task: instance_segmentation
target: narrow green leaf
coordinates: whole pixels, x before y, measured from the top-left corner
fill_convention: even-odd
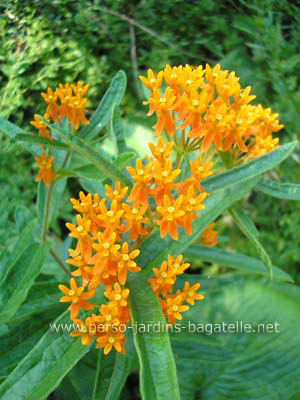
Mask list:
[[[140,365],[140,389],[143,400],[159,400],[180,399],[177,379],[176,368],[171,347],[168,333],[160,328],[158,333],[151,331],[150,324],[156,324],[165,325],[165,321],[161,307],[146,278],[141,274],[135,274],[133,273],[128,276],[128,284],[130,291],[130,310],[132,321],[132,330],[143,325],[147,328],[144,333],[138,332],[134,336],[134,341],[138,356]]]
[[[131,332],[126,332],[126,336],[127,340],[125,345],[126,347],[126,354],[122,355],[114,351],[109,356],[105,356],[101,350],[99,350],[98,361],[98,366],[95,379],[97,384],[94,387],[93,399],[98,400],[105,400],[118,399],[131,369],[134,356],[134,350],[132,334]]]
[[[205,209],[198,213],[198,219],[193,222],[192,236],[185,234],[181,228],[179,231],[179,237],[178,241],[173,241],[169,236],[163,240],[160,237],[158,230],[155,230],[143,243],[140,248],[141,253],[138,259],[139,265],[144,266],[143,270],[146,275],[151,274],[154,266],[160,265],[162,261],[167,259],[168,254],[172,254],[174,256],[183,252],[196,240],[199,238],[201,232],[208,224],[212,222],[229,207],[241,198],[255,186],[258,180],[258,176],[250,179],[246,181],[232,185],[223,190],[216,191],[209,195],[205,202]]]
[[[72,140],[67,137],[65,132],[61,129],[48,123],[42,116],[39,116],[42,121],[51,129],[59,135],[69,147],[80,154],[86,159],[90,161],[94,166],[98,168],[100,173],[114,181],[119,180],[124,184],[128,186],[132,186],[130,180],[123,174],[111,163],[104,158],[96,151],[77,136],[74,136]]]
[[[14,267],[7,276],[5,280],[1,282],[0,289],[0,303],[1,307],[0,316],[0,323],[4,323],[12,317],[26,298],[29,290],[40,271],[46,258],[48,251],[48,244],[32,244],[23,252]]]
[[[284,145],[277,149],[265,155],[250,161],[219,174],[217,174],[203,180],[203,187],[206,191],[210,193],[217,190],[221,190],[225,188],[233,183],[241,182],[246,180],[250,178],[261,174],[273,168],[279,164],[291,154],[295,148],[298,142],[294,141]]]
[[[262,261],[252,257],[242,254],[228,251],[218,248],[203,247],[199,245],[192,245],[186,250],[184,254],[186,259],[198,259],[209,262],[218,264],[219,265],[233,268],[240,272],[244,273],[251,273],[265,276],[269,276],[269,273],[266,269],[266,265]],[[275,280],[290,282],[294,282],[293,278],[289,274],[277,267],[273,265],[273,276]]]
[[[65,144],[56,140],[51,140],[37,135],[25,134],[17,134],[16,139],[18,141],[27,143],[31,143],[37,145],[41,145],[48,146],[59,149],[64,150],[68,150],[68,146]]]
[[[258,254],[268,270],[270,274],[270,280],[273,276],[272,263],[267,253],[262,245],[258,239],[259,233],[256,228],[252,221],[244,211],[240,207],[235,206],[230,209],[230,212],[239,228],[244,234],[251,242],[254,246],[258,253]]]
[[[49,328],[49,323],[61,313],[65,307],[59,300],[60,294],[56,283],[45,282],[45,283],[34,284],[28,294],[26,301],[21,306],[15,315],[0,328],[0,370],[2,376],[7,376],[12,370],[31,350],[42,336]]]
[[[274,180],[267,178],[263,177],[261,181],[257,184],[256,189],[264,193],[277,198],[287,200],[300,200],[300,184],[292,183],[280,183]]]
[[[119,105],[125,92],[127,80],[126,75],[124,71],[120,70],[113,78],[111,82],[110,86],[104,95],[101,101],[93,115],[90,120],[89,125],[83,127],[79,132],[79,136],[83,137],[88,140],[92,140],[107,123],[110,119],[115,105]]]
[[[14,139],[15,139],[17,135],[21,134],[25,134],[25,131],[24,131],[16,125],[12,123],[2,116],[0,114],[0,131],[5,134],[9,136]]]
[[[114,164],[117,166],[120,171],[128,165],[130,161],[134,158],[136,154],[133,152],[123,152],[125,153],[121,153],[114,161]]]
[[[30,210],[26,207],[22,205],[19,206],[18,205],[15,211],[15,219],[18,229],[18,230],[20,233],[25,229],[28,224],[30,224],[33,219],[34,219],[32,214]]]
[[[89,350],[89,346],[82,346],[80,338],[75,340],[69,336],[68,332],[53,332],[49,329],[35,346],[11,373],[7,378],[0,386],[0,397],[4,399],[25,400],[39,400],[44,399],[57,387],[64,377],[84,355]],[[60,324],[70,324],[69,315],[68,310],[55,321],[56,327]]]
[[[7,278],[7,277],[10,272],[15,266],[19,261],[23,254],[26,248],[34,241],[33,233],[36,226],[36,221],[31,221],[22,231],[11,253],[6,262],[1,263],[0,274],[0,287]]]
[[[121,117],[120,108],[116,105],[113,110],[112,121],[112,127],[114,131],[114,134],[116,138],[118,150],[120,154],[127,152],[131,150],[126,144],[125,137],[125,128]]]

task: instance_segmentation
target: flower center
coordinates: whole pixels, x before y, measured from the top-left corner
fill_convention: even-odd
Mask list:
[[[113,190],[113,195],[116,196],[120,193],[116,190],[114,192]]]
[[[73,296],[75,293],[75,291],[74,290],[70,290],[69,292],[69,296]]]
[[[189,85],[193,82],[191,80],[187,80],[186,83],[188,85]]]
[[[112,344],[115,342],[115,338],[113,337],[109,337],[108,341],[111,345]]]
[[[171,206],[167,208],[167,211],[172,214],[172,212],[173,214],[175,210],[173,206]]]
[[[165,279],[167,277],[167,273],[166,272],[162,272],[161,275],[161,277]]]
[[[222,118],[222,115],[221,114],[217,114],[216,117],[216,118],[219,122]]]
[[[173,311],[176,311],[174,312],[178,311],[178,306],[177,305],[173,305],[172,307]]]
[[[138,209],[137,208],[133,208],[132,210],[132,214],[137,214],[138,213]]]
[[[137,172],[138,176],[139,174],[140,176],[144,174],[144,170],[140,169],[142,170],[138,170]]]
[[[121,295],[120,294],[116,294],[114,297],[116,301],[122,300],[121,299]]]
[[[124,261],[128,261],[129,259],[129,258],[128,254],[123,254],[123,256],[122,257]]]
[[[199,102],[196,98],[194,101],[193,99],[193,104],[194,106],[198,106]]]
[[[192,205],[195,205],[196,204],[196,200],[194,198],[190,198],[192,199],[189,199],[189,203]]]
[[[104,242],[102,246],[103,248],[108,249],[110,246],[111,245],[107,242]]]
[[[84,230],[82,226],[78,226],[77,229],[78,232],[82,232]]]
[[[107,214],[108,217],[111,217],[115,214],[111,211],[108,211]]]
[[[168,171],[164,170],[162,173],[162,176],[167,177],[168,175]]]
[[[167,98],[163,97],[160,99],[160,103],[166,103],[166,99]]]

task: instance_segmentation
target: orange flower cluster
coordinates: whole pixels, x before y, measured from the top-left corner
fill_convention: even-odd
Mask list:
[[[47,109],[43,116],[46,121],[51,122],[51,118],[56,123],[65,118],[68,118],[68,123],[76,130],[78,129],[81,121],[85,125],[89,124],[89,122],[85,116],[85,106],[87,101],[84,97],[88,89],[89,85],[83,85],[79,80],[76,84],[61,84],[53,91],[49,87],[47,93],[41,93],[42,96],[47,105]],[[37,163],[39,168],[39,172],[36,181],[42,180],[47,187],[49,183],[54,177],[51,167],[53,162],[53,158],[51,155],[47,160],[47,154],[44,150],[41,158],[35,157]],[[38,131],[38,135],[47,139],[53,139],[45,123],[42,122],[38,115],[34,115],[34,119],[31,123]],[[43,145],[39,147],[43,149]]]
[[[164,70],[156,74],[149,68],[147,77],[140,76],[141,81],[150,92],[149,100],[143,103],[150,106],[148,115],[152,115],[155,111],[158,120],[154,126],[156,135],[160,135],[163,131],[170,136],[176,135],[175,130],[185,132],[188,138],[200,145],[203,152],[207,151],[213,143],[216,150],[225,151],[236,148],[243,153],[248,153],[249,149],[254,148],[250,155],[254,157],[277,147],[277,142],[272,141],[272,133],[279,131],[283,126],[278,123],[278,114],[273,114],[269,108],[265,109],[260,105],[251,105],[250,102],[256,97],[250,94],[251,87],[241,88],[238,77],[236,77],[235,72],[222,71],[219,64],[212,68],[208,64],[203,70],[202,66],[192,67],[188,65],[175,67],[166,66]],[[164,92],[160,91],[161,87],[166,85]],[[272,145],[268,145],[271,140]]]
[[[76,225],[69,223],[65,224],[70,231],[70,236],[77,240],[76,248],[69,250],[70,257],[66,262],[76,268],[71,274],[82,282],[79,288],[74,278],[70,279],[70,288],[63,285],[58,286],[65,296],[61,298],[61,302],[70,302],[70,317],[79,328],[72,333],[72,336],[81,336],[83,345],[89,344],[94,336],[97,348],[104,348],[104,354],[108,354],[112,348],[124,354],[125,350],[123,344],[125,340],[123,327],[125,328],[130,320],[130,316],[127,301],[129,294],[129,289],[125,288],[128,271],[135,272],[141,271],[135,260],[141,251],[134,248],[130,249],[128,241],[131,239],[135,240],[140,236],[148,233],[142,226],[149,221],[144,215],[147,207],[136,208],[129,205],[125,200],[128,188],[121,186],[120,182],[116,182],[115,188],[105,184],[106,192],[105,198],[101,199],[98,194],[93,195],[80,192],[79,199],[71,199],[74,209],[79,213],[76,218]],[[100,306],[87,302],[86,300],[95,297],[96,289],[102,285],[105,289],[104,295],[108,299],[108,303]],[[77,318],[80,310],[92,310],[93,314],[83,321]],[[99,310],[95,314],[95,309]]]
[[[192,174],[185,182],[176,182],[181,170],[172,167],[171,154],[174,143],[164,144],[163,139],[159,138],[157,145],[149,144],[153,156],[144,164],[137,158],[136,168],[126,167],[134,182],[131,192],[118,181],[115,186],[105,185],[106,192],[104,199],[97,195],[79,193],[79,199],[70,199],[77,213],[76,224],[66,223],[72,238],[76,239],[76,247],[69,250],[70,257],[66,262],[76,268],[71,274],[82,281],[80,287],[73,277],[69,287],[60,284],[60,289],[64,295],[60,301],[70,303],[70,317],[79,328],[71,336],[82,336],[82,344],[89,344],[94,336],[97,342],[96,347],[104,347],[104,353],[108,354],[113,348],[123,354],[125,338],[122,327],[126,327],[130,320],[130,316],[127,301],[129,294],[126,284],[128,271],[137,272],[141,270],[135,261],[140,252],[137,248],[138,244],[155,226],[159,224],[161,237],[165,237],[169,232],[173,239],[178,240],[177,226],[183,227],[188,234],[192,234],[192,223],[197,217],[196,213],[204,208],[203,201],[208,195],[201,187],[200,180],[211,174],[211,164],[201,166],[201,158],[191,163]],[[166,295],[171,290],[177,274],[182,273],[188,264],[181,264],[182,257],[178,257],[174,260],[170,255],[168,262],[168,274],[170,287],[158,286],[155,291],[160,290]],[[109,302],[100,307],[86,300],[95,297],[95,290],[101,286],[105,288],[105,295]],[[168,298],[168,308],[172,302],[193,300],[182,292],[176,299]],[[92,311],[92,315],[83,320],[77,319],[80,310]],[[180,305],[179,310],[183,311],[185,306]],[[168,313],[168,318],[172,321],[172,316]],[[167,264],[161,268],[167,268]]]
[[[177,319],[178,321],[182,319],[181,313],[188,310],[189,306],[182,304],[187,303],[191,305],[195,305],[195,300],[203,300],[204,296],[196,292],[200,287],[200,283],[190,286],[189,282],[186,280],[182,291],[177,289],[176,293],[172,293],[173,287],[174,284],[178,275],[183,274],[190,264],[183,262],[183,256],[180,255],[175,258],[169,255],[168,260],[163,262],[159,268],[153,268],[154,278],[150,278],[149,282],[161,305],[164,315],[170,324],[175,324]]]
[[[139,157],[136,161],[136,168],[127,167],[128,171],[135,183],[127,201],[133,202],[135,208],[144,207],[149,207],[149,198],[154,198],[157,215],[156,222],[159,226],[162,239],[169,233],[173,240],[178,240],[178,236],[177,227],[183,227],[188,235],[192,233],[192,222],[197,218],[196,212],[204,209],[203,201],[208,195],[201,187],[200,180],[212,174],[211,169],[213,163],[201,165],[201,160],[200,156],[194,164],[191,160],[191,177],[182,182],[176,182],[176,179],[179,175],[181,171],[179,168],[173,169],[170,157],[174,143],[170,142],[165,146],[162,138],[159,138],[157,145],[149,144],[153,157],[144,165]]]

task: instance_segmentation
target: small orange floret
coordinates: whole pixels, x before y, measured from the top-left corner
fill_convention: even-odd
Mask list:
[[[39,169],[38,175],[37,176],[35,180],[37,181],[38,183],[41,179],[47,187],[48,186],[50,181],[54,179],[54,175],[51,169],[52,164],[54,158],[51,156],[47,159],[46,153],[44,151],[41,158],[35,156],[35,160],[38,165]]]

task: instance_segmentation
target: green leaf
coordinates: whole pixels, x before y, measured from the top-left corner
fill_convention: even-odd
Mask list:
[[[218,248],[203,247],[199,245],[192,245],[186,250],[184,254],[186,259],[197,259],[236,269],[238,272],[256,274],[265,276],[269,276],[269,273],[266,269],[266,265],[261,261],[253,257],[248,256],[243,254],[231,252]],[[293,278],[287,273],[279,268],[273,266],[273,276],[275,280],[290,282],[294,282]]]
[[[274,180],[267,178],[263,177],[261,181],[257,184],[256,189],[264,193],[277,198],[287,200],[300,200],[300,184],[290,183],[280,183]]]
[[[35,346],[11,373],[7,378],[0,386],[0,397],[3,398],[18,400],[38,400],[46,398],[59,384],[63,378],[84,355],[89,350],[89,346],[82,346],[80,338],[75,340],[69,336],[67,332],[53,332],[49,329]],[[60,324],[70,324],[69,315],[68,310],[55,321],[56,327]]]
[[[201,232],[208,224],[212,222],[229,207],[240,199],[255,186],[258,180],[258,176],[250,179],[246,181],[232,185],[223,190],[216,191],[209,195],[205,202],[205,209],[198,213],[198,218],[193,223],[192,235],[185,234],[181,228],[179,231],[179,237],[178,241],[173,241],[168,235],[166,239],[162,240],[157,229],[144,241],[140,248],[141,253],[138,259],[139,265],[144,266],[143,272],[150,275],[154,266],[160,265],[162,261],[167,259],[168,254],[172,254],[174,256],[183,252],[196,240],[199,238]]]
[[[56,140],[51,140],[37,135],[25,134],[17,134],[16,139],[18,141],[26,143],[31,143],[35,145],[40,145],[47,146],[63,150],[68,150],[68,146],[65,144]]]
[[[9,274],[15,267],[18,262],[20,262],[21,257],[22,257],[25,250],[34,240],[33,234],[36,227],[36,221],[31,221],[22,231],[13,249],[6,262],[1,263],[0,274],[0,287],[1,287]]]
[[[0,303],[1,307],[0,316],[0,323],[4,323],[12,317],[26,298],[28,292],[41,269],[48,253],[48,244],[33,244],[26,248],[14,266],[10,271],[5,280],[2,281],[0,287]]]
[[[30,210],[26,207],[22,205],[19,206],[18,205],[15,211],[15,219],[18,229],[19,232],[21,233],[26,227],[33,219],[33,216]]]
[[[253,245],[261,259],[266,266],[269,271],[270,275],[271,280],[273,276],[272,263],[267,253],[262,245],[258,239],[259,233],[251,219],[248,216],[241,208],[235,206],[230,209],[230,212],[239,228],[250,241]]]
[[[214,175],[210,177],[203,180],[203,187],[206,191],[210,193],[217,190],[221,190],[225,188],[233,183],[241,182],[261,174],[273,168],[279,164],[291,154],[295,148],[298,142],[294,141],[284,145],[277,149],[265,155],[228,170],[222,173]]]
[[[125,129],[121,116],[120,110],[118,106],[115,106],[113,110],[112,120],[112,124],[111,128],[113,129],[114,133],[117,143],[118,150],[120,154],[127,152],[131,150],[126,144],[125,137]]]
[[[60,295],[57,284],[47,282],[45,283],[34,284],[29,292],[25,303],[23,303],[12,319],[1,326],[0,333],[0,368],[2,376],[7,376],[12,370],[28,353],[36,344],[49,327],[49,323],[60,314],[65,307],[59,300]]]
[[[124,184],[128,186],[132,186],[130,180],[116,168],[113,164],[108,161],[103,157],[96,151],[77,136],[73,136],[72,140],[67,137],[65,132],[61,129],[48,123],[42,116],[39,116],[42,121],[51,129],[59,135],[70,148],[82,155],[86,159],[92,163],[96,167],[97,167],[100,173],[114,181],[119,180]]]
[[[133,160],[136,154],[133,152],[123,152],[125,153],[121,153],[114,161],[114,164],[117,166],[120,171],[128,165],[131,160]]]
[[[211,289],[205,284],[212,279],[203,282],[202,289],[206,299],[198,303],[183,315],[182,326],[190,325],[190,333],[196,328],[195,335],[206,335],[223,341],[223,347],[201,346],[193,342],[176,342],[176,333],[172,344],[176,359],[182,400],[188,400],[200,397],[204,400],[216,400],[233,399],[237,400],[254,399],[272,400],[277,399],[299,399],[300,383],[299,379],[300,369],[298,350],[300,346],[300,335],[299,330],[295,329],[300,318],[299,304],[300,300],[300,291],[298,287],[288,284],[238,277],[233,278],[232,276],[218,277],[213,280]],[[250,324],[250,332],[241,331],[241,324]],[[199,280],[199,276],[184,276],[193,283]],[[231,327],[228,333],[228,324],[233,324],[235,328]],[[222,323],[227,332],[223,332]],[[217,325],[221,326],[220,330]]]
[[[105,356],[101,350],[99,350],[98,361],[98,366],[96,374],[97,383],[94,387],[93,399],[104,400],[119,399],[123,387],[130,372],[134,356],[134,351],[132,335],[126,334],[127,340],[125,345],[127,354],[123,355],[114,351],[109,356]]]
[[[90,120],[89,125],[85,126],[80,130],[78,134],[88,140],[92,140],[99,132],[108,122],[112,115],[114,105],[119,105],[125,92],[127,80],[126,75],[124,71],[120,70],[113,78],[111,82],[110,86],[104,95],[101,101],[93,115]]]
[[[173,356],[168,333],[161,329],[157,333],[150,330],[143,333],[139,332],[134,335],[134,341],[138,356],[140,365],[140,387],[141,395],[143,400],[159,400],[180,399],[176,372],[176,368]],[[161,307],[146,278],[143,274],[137,274],[131,273],[128,277],[127,281],[130,291],[130,300],[129,304],[132,322],[132,330],[136,326],[140,327],[143,325],[148,328],[149,324],[157,324],[164,325],[165,321]]]
[[[2,116],[0,114],[0,132],[1,132],[9,136],[14,139],[17,137],[15,136],[22,134],[22,135],[25,134],[25,131],[24,131],[16,125],[12,123]]]

